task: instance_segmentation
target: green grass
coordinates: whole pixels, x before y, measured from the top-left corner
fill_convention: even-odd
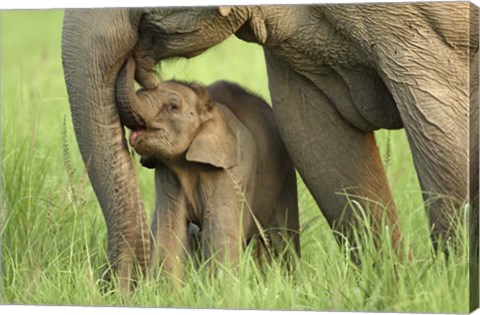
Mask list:
[[[186,283],[179,292],[172,291],[161,279],[141,282],[135,292],[123,298],[116,292],[104,292],[99,289],[98,275],[106,260],[106,229],[101,212],[87,178],[73,134],[60,57],[62,11],[3,11],[1,18],[2,44],[1,48],[3,201],[2,207],[3,303],[12,304],[113,305],[178,307],[269,309],[440,312],[468,312],[468,261],[465,249],[453,254],[447,262],[442,256],[432,258],[426,217],[407,141],[403,131],[390,132],[391,154],[387,167],[388,176],[397,205],[406,242],[415,257],[410,263],[398,263],[391,254],[387,233],[379,250],[374,251],[372,241],[364,243],[360,252],[362,265],[355,265],[350,262],[347,249],[338,246],[329,227],[305,187],[300,182],[301,242],[303,256],[298,270],[289,277],[276,263],[259,270],[251,255],[245,254],[236,274],[226,267],[213,278],[207,268],[196,269],[189,265],[186,272]],[[194,60],[171,61],[161,66],[162,77],[192,80],[207,84],[219,79],[234,80],[269,100],[265,68],[261,47],[231,39]],[[138,167],[139,179],[147,210],[150,217],[154,197],[152,172]],[[388,133],[383,131],[376,134],[382,156],[386,157]],[[465,229],[459,229],[460,239],[466,244]]]

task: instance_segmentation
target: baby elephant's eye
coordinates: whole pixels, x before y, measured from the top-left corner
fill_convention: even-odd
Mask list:
[[[177,104],[173,103],[169,103],[167,104],[166,105],[166,109],[170,112],[174,112],[179,110],[179,106]]]

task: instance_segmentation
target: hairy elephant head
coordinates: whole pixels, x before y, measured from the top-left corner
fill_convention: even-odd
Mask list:
[[[108,230],[108,251],[110,266],[121,277],[120,288],[127,290],[131,287],[129,279],[135,278],[134,272],[146,272],[150,257],[149,231],[132,162],[125,139],[123,124],[136,130],[146,124],[139,116],[117,105],[115,85],[119,71],[129,57],[135,58],[135,78],[145,89],[155,89],[159,83],[152,73],[152,68],[162,59],[177,56],[192,57],[217,44],[238,30],[248,18],[248,9],[240,7],[236,9],[208,7],[201,8],[99,9],[65,10],[62,40],[62,60],[74,127],[81,154],[88,171],[89,177],[105,217]]]
[[[143,122],[143,127],[134,129],[130,136],[130,143],[137,153],[142,156],[144,165],[150,163],[150,167],[154,167],[158,160],[168,164],[185,160],[209,164],[218,167],[226,168],[235,164],[236,156],[235,136],[226,119],[211,98],[207,88],[197,84],[172,81],[162,82],[153,90],[140,89],[137,93],[133,86],[133,76],[134,62],[131,58],[122,69],[118,77],[116,89],[119,108],[125,109],[126,114],[131,114]]]

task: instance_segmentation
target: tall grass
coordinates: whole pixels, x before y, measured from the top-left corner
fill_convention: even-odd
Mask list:
[[[348,246],[338,246],[332,232],[300,179],[299,184],[302,259],[295,271],[289,275],[276,261],[260,270],[249,247],[242,257],[239,269],[235,272],[228,268],[221,268],[214,277],[206,266],[195,267],[191,262],[187,264],[184,286],[178,291],[172,290],[161,278],[141,281],[135,291],[127,297],[121,297],[116,290],[100,290],[99,274],[106,262],[106,229],[100,209],[88,181],[73,134],[60,59],[61,11],[24,11],[20,12],[2,12],[1,80],[2,84],[2,172],[3,194],[2,213],[3,303],[83,305],[108,305],[266,309],[446,312],[466,312],[468,308],[468,267],[466,229],[461,228],[457,231],[464,248],[453,253],[447,261],[442,255],[432,255],[426,216],[408,145],[403,131],[377,132],[376,137],[387,167],[387,173],[398,208],[406,246],[412,249],[413,259],[407,262],[396,259],[389,244],[389,230],[385,231],[378,249],[365,230],[358,229],[359,236],[364,241],[358,251],[361,264],[351,263]],[[238,82],[270,101],[261,47],[231,39],[194,60],[179,60],[164,63],[160,70],[164,79],[174,78],[197,81],[206,85],[220,78]],[[147,210],[150,217],[154,197],[152,172],[141,168],[136,160],[139,179]]]

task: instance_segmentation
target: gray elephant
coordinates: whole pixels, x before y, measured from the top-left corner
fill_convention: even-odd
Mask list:
[[[234,84],[221,81],[206,87],[197,84],[171,81],[161,83],[153,90],[143,90],[137,93],[134,89],[135,62],[130,58],[118,77],[116,91],[118,104],[123,117],[133,114],[145,126],[130,133],[130,142],[135,151],[142,156],[143,164],[155,168],[155,183],[156,199],[153,226],[152,265],[156,267],[162,265],[166,273],[177,279],[182,279],[184,262],[189,244],[188,223],[194,223],[201,227],[201,244],[204,252],[203,257],[208,261],[216,260],[234,265],[238,262],[239,249],[261,234],[264,248],[271,243],[274,253],[289,263],[292,250],[300,256],[298,207],[295,170],[274,123],[272,109],[262,100]]]
[[[352,208],[345,193],[369,210],[374,228],[378,230],[384,216],[391,229],[394,246],[398,248],[400,237],[398,217],[372,131],[382,128],[393,129],[405,127],[432,227],[434,244],[441,238],[450,238],[452,225],[460,215],[461,204],[478,195],[478,165],[472,164],[474,179],[468,187],[468,125],[475,122],[476,116],[469,116],[469,95],[473,104],[477,105],[478,76],[469,74],[478,72],[478,11],[472,4],[449,3],[320,5],[314,6],[244,6],[235,7],[74,10],[65,12],[62,55],[74,126],[81,152],[106,219],[109,232],[109,254],[114,268],[123,276],[137,259],[141,270],[145,270],[149,256],[145,217],[115,100],[115,82],[121,66],[130,54],[136,58],[136,79],[145,89],[154,89],[158,84],[151,72],[152,67],[161,60],[177,56],[192,57],[234,34],[247,41],[259,43],[264,47],[275,120],[293,162],[332,228],[347,235],[355,221]],[[142,127],[142,122],[131,118],[128,127],[135,129]],[[478,143],[471,141],[471,151],[478,152]]]

